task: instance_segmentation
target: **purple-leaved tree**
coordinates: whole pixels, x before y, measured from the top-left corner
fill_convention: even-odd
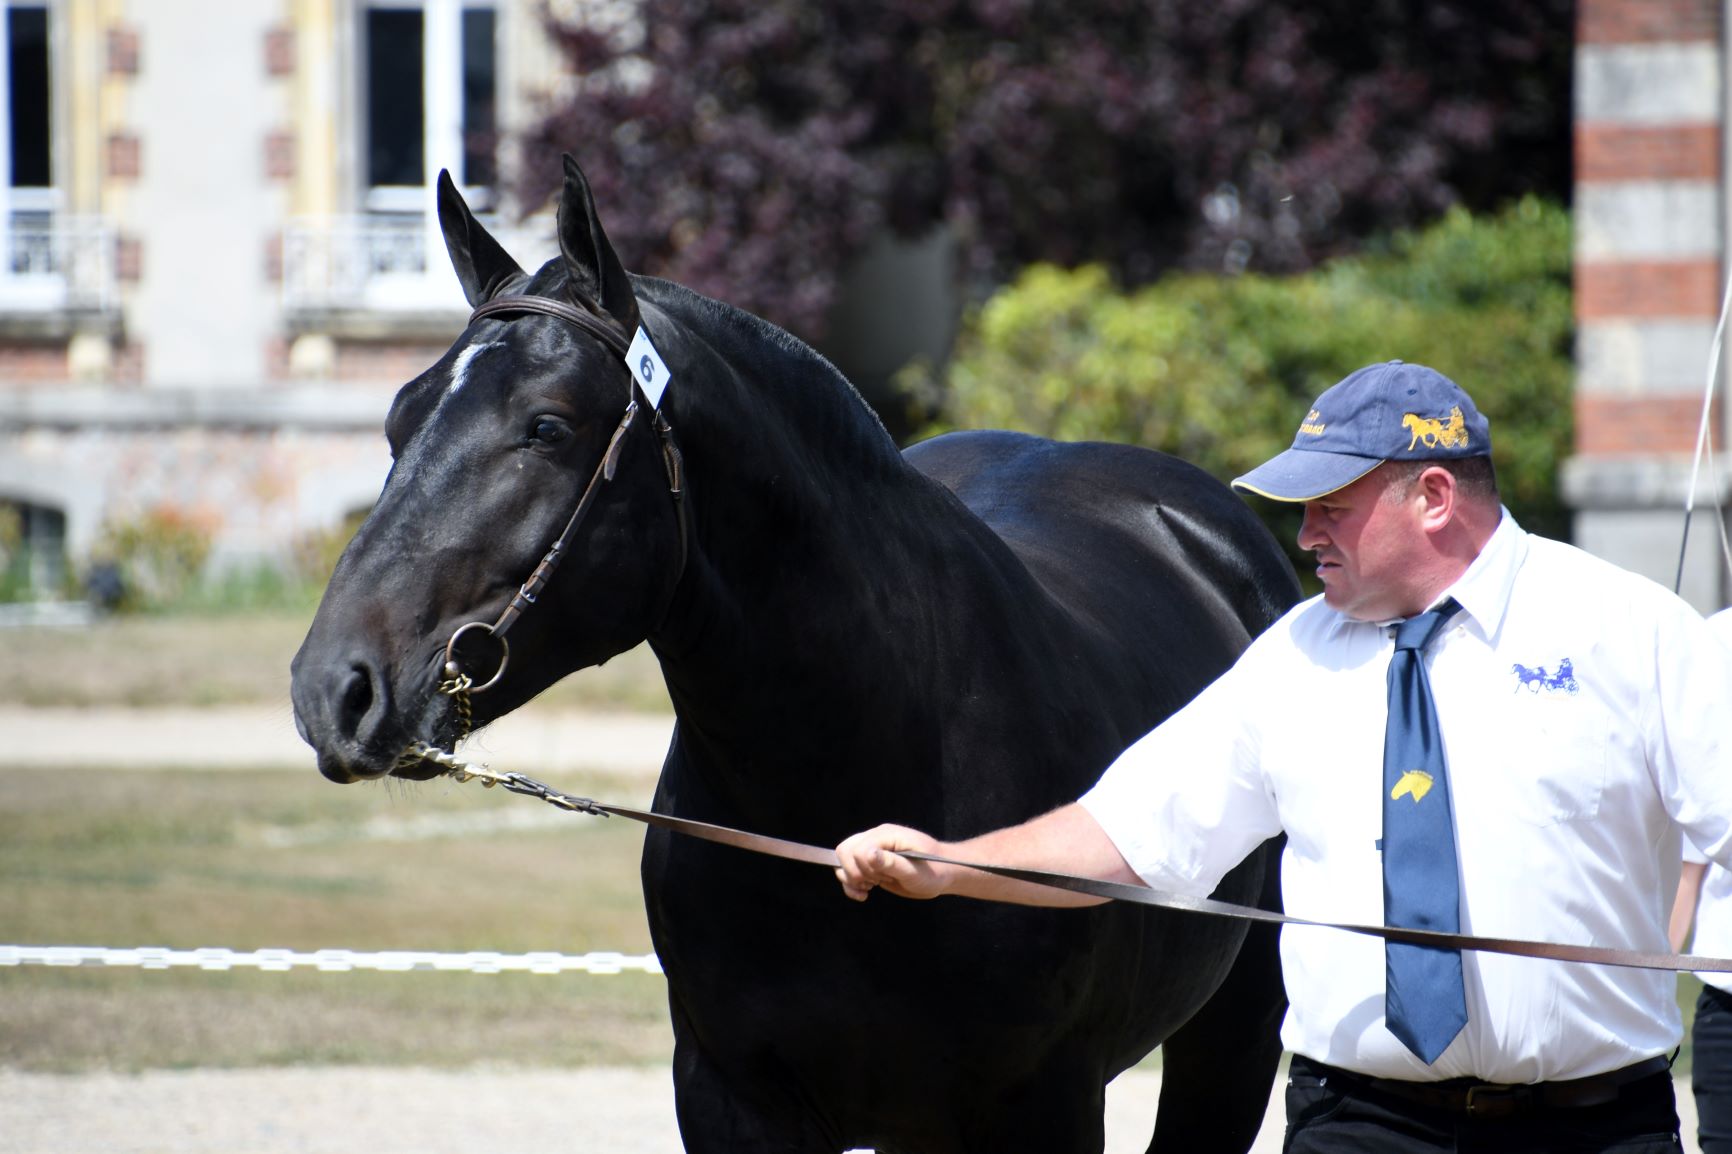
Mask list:
[[[870,3],[758,0],[630,0],[591,10],[587,23],[547,18],[577,82],[524,141],[531,155],[572,151],[588,173],[616,244],[634,266],[727,300],[818,339],[847,260],[884,227],[908,237],[947,221],[960,241],[963,270],[977,292],[1029,261],[1106,262],[1130,285],[1174,267],[1299,270],[1386,230],[1422,222],[1455,202],[1486,209],[1525,191],[1568,199],[1573,5],[1569,0],[1117,0],[874,0]],[[557,164],[536,162],[521,175],[524,202],[541,203],[559,176]]]

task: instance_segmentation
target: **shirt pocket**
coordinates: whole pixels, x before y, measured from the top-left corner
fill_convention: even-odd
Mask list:
[[[1608,775],[1610,720],[1604,709],[1588,695],[1568,696],[1537,696],[1511,703],[1499,745],[1507,758],[1505,779],[1510,783],[1511,808],[1523,821],[1542,827],[1597,818]]]

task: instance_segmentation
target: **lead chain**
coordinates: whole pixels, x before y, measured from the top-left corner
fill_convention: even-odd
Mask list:
[[[471,776],[485,777],[487,774],[475,774],[472,767],[456,759],[454,754],[425,742],[417,741],[408,746],[399,757],[393,769],[405,769],[424,760],[434,762],[465,781]],[[470,735],[473,726],[471,698],[469,692],[474,682],[468,675],[460,672],[439,683],[439,691],[453,698],[458,718],[458,731],[452,742],[452,750]],[[469,771],[469,776],[462,776],[464,771]],[[496,784],[488,780],[487,785]]]
[[[453,748],[468,737],[472,728],[472,709],[469,691],[473,685],[472,679],[466,674],[460,672],[439,683],[439,691],[453,698],[457,711],[459,723],[459,731],[453,742]]]

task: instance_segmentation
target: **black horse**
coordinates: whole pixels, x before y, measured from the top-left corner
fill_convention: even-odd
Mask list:
[[[1198,692],[1298,596],[1296,582],[1275,541],[1225,488],[1191,466],[1150,450],[987,432],[950,434],[901,453],[847,381],[802,342],[752,316],[663,281],[626,274],[602,231],[585,179],[568,157],[558,227],[562,255],[528,277],[441,178],[438,204],[452,262],[477,316],[442,360],[400,390],[386,423],[394,464],[378,503],[343,555],[292,671],[296,718],[326,777],[341,782],[431,773],[399,762],[406,745],[458,737],[454,699],[438,691],[447,640],[464,622],[495,619],[548,549],[593,475],[593,501],[559,569],[520,618],[506,675],[473,698],[477,725],[503,715],[562,677],[649,639],[679,716],[654,802],[664,812],[826,846],[877,821],[905,822],[953,839],[1022,820],[1079,796],[1124,747]],[[1284,1002],[1272,932],[1206,916],[1119,905],[1058,912],[967,901],[849,903],[828,872],[650,829],[641,865],[649,922],[669,987],[679,1125],[689,1151],[1099,1152],[1104,1083],[1163,1043],[1165,1071],[1153,1149],[1242,1152],[1255,1136],[1270,1092]],[[620,438],[611,479],[598,467],[635,386],[617,351],[642,324],[672,373],[656,421],[637,419]],[[1275,846],[1250,856],[1218,889],[1224,900],[1275,904]],[[484,679],[498,658],[480,629],[469,662]],[[540,311],[485,311],[529,296],[562,303]],[[684,450],[684,475],[671,476],[664,444]]]

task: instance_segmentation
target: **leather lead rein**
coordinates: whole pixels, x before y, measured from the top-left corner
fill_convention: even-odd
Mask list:
[[[964,861],[915,851],[898,851],[910,859],[952,865],[994,875],[1111,900],[1257,922],[1339,930],[1416,945],[1653,970],[1732,973],[1732,959],[1580,946],[1383,926],[1315,921],[1257,908],[1203,898],[1197,898],[1101,879]],[[688,836],[791,861],[836,868],[840,864],[833,850],[669,815],[617,806],[564,794],[520,773],[500,773],[446,757],[435,759],[458,781],[476,780],[543,800],[573,812],[618,816]]]

